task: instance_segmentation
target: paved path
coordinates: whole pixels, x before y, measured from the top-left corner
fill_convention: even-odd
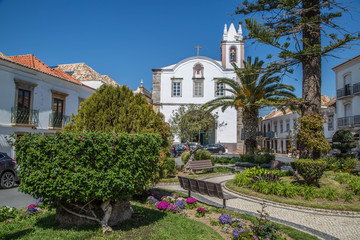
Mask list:
[[[36,199],[35,199],[31,196],[18,191],[18,187],[13,187],[15,188],[7,189],[0,189],[0,207],[5,206],[15,207],[19,209],[24,208],[31,204],[35,204],[36,203]]]
[[[269,219],[275,222],[281,223],[315,235],[320,238],[328,240],[339,239],[360,239],[360,214],[350,215],[319,212],[291,207],[289,206],[281,206],[267,202],[267,206],[266,210],[270,215]],[[231,210],[256,216],[258,216],[257,210],[261,208],[260,203],[262,202],[231,193],[230,194],[238,196],[239,198],[227,200],[227,208]],[[192,193],[193,196],[202,202],[220,207],[222,206],[222,200],[220,199]],[[233,178],[235,175],[222,175],[224,176],[207,177],[206,180],[223,183]],[[186,193],[188,192],[184,190],[177,184],[167,185],[157,185],[157,187]]]

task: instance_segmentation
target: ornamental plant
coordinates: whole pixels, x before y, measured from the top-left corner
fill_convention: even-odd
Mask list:
[[[303,178],[308,185],[315,184],[313,185],[319,186],[319,181],[323,174],[326,169],[326,162],[322,160],[302,159],[295,159],[294,163],[293,164],[294,167]]]
[[[27,207],[27,211],[26,212],[31,215],[36,214],[38,211],[38,209],[36,205],[35,204],[31,204]]]
[[[170,205],[170,203],[166,201],[162,201],[160,202],[156,205],[157,209],[162,210],[167,210]]]
[[[177,200],[175,204],[179,209],[183,210],[185,207],[185,203],[181,200]]]
[[[247,231],[244,229],[240,228],[236,228],[235,230],[234,228],[232,235],[233,233],[233,239],[235,240],[239,240],[246,235]]]
[[[172,204],[170,204],[167,209],[169,211],[173,213],[177,213],[178,209],[178,207],[176,205]]]
[[[0,208],[0,222],[2,222],[8,219],[12,219],[16,218],[16,217],[19,213],[19,212],[16,208],[7,206],[4,206]]]
[[[222,224],[230,224],[232,223],[232,219],[229,215],[225,214],[221,214],[219,218],[219,223]]]
[[[197,200],[194,198],[189,197],[189,198],[186,199],[186,207],[190,209],[193,209],[197,207]]]
[[[44,202],[53,201],[60,221],[62,212],[66,212],[74,219],[81,220],[85,218],[102,225],[104,230],[112,230],[108,225],[108,221],[112,215],[112,209],[122,204],[124,207],[122,211],[128,211],[127,216],[131,217],[131,210],[129,199],[133,194],[146,191],[160,170],[158,163],[162,139],[159,135],[150,133],[146,134],[110,133],[93,133],[60,133],[42,136],[38,134],[26,134],[19,141],[13,140],[17,156],[17,163],[22,166],[18,174],[21,180],[20,191],[31,195],[37,199],[42,198]],[[92,212],[98,214],[95,218]],[[114,220],[114,225],[119,223]]]
[[[196,214],[195,216],[198,217],[204,217],[206,212],[207,211],[203,208],[199,207],[198,209],[197,207]]]

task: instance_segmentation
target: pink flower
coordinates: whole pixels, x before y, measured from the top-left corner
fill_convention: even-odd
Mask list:
[[[115,148],[116,147],[112,147],[113,151]]]
[[[186,199],[186,203],[190,204],[195,203],[198,201],[194,198],[190,198],[192,197]]]
[[[31,204],[26,208],[36,208],[36,205],[35,204]]]
[[[111,136],[114,137],[114,135]]]

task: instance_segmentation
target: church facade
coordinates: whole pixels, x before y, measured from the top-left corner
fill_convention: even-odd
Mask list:
[[[241,26],[236,32],[235,24],[230,24],[229,30],[225,24],[221,45],[221,60],[215,60],[207,57],[201,56],[190,57],[170,66],[157,69],[153,69],[153,88],[152,97],[154,108],[164,114],[167,123],[171,117],[173,112],[183,105],[196,104],[201,105],[215,98],[228,95],[230,93],[220,90],[226,87],[221,84],[217,83],[217,79],[224,78],[237,79],[236,74],[232,65],[233,62],[239,67],[243,67],[244,53],[244,43]],[[202,132],[201,140],[202,144],[211,144],[218,143],[222,144],[228,148],[229,152],[243,151],[243,140],[241,140],[242,123],[240,114],[233,108],[229,108],[223,113],[220,108],[213,111],[218,115],[218,123],[225,123],[221,127],[217,124],[214,128],[206,132]],[[183,142],[176,135],[173,143],[178,143]]]

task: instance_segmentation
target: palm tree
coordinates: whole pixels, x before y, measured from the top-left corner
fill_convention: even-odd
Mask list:
[[[251,61],[251,57],[247,57],[247,61],[244,61],[244,67],[242,70],[233,64],[237,77],[239,81],[225,78],[219,79],[216,82],[224,84],[225,88],[220,90],[231,93],[230,95],[217,98],[206,103],[204,106],[207,110],[212,111],[220,107],[223,112],[229,107],[234,107],[237,111],[241,111],[242,115],[242,121],[244,128],[245,146],[247,152],[255,149],[257,145],[256,140],[258,125],[258,115],[260,107],[261,108],[265,106],[258,102],[266,100],[274,102],[279,99],[288,98],[295,98],[295,96],[292,92],[294,91],[294,87],[290,85],[280,83],[281,79],[279,75],[274,75],[279,71],[273,70],[264,71],[263,66],[264,62],[259,60],[257,56],[253,64]]]

